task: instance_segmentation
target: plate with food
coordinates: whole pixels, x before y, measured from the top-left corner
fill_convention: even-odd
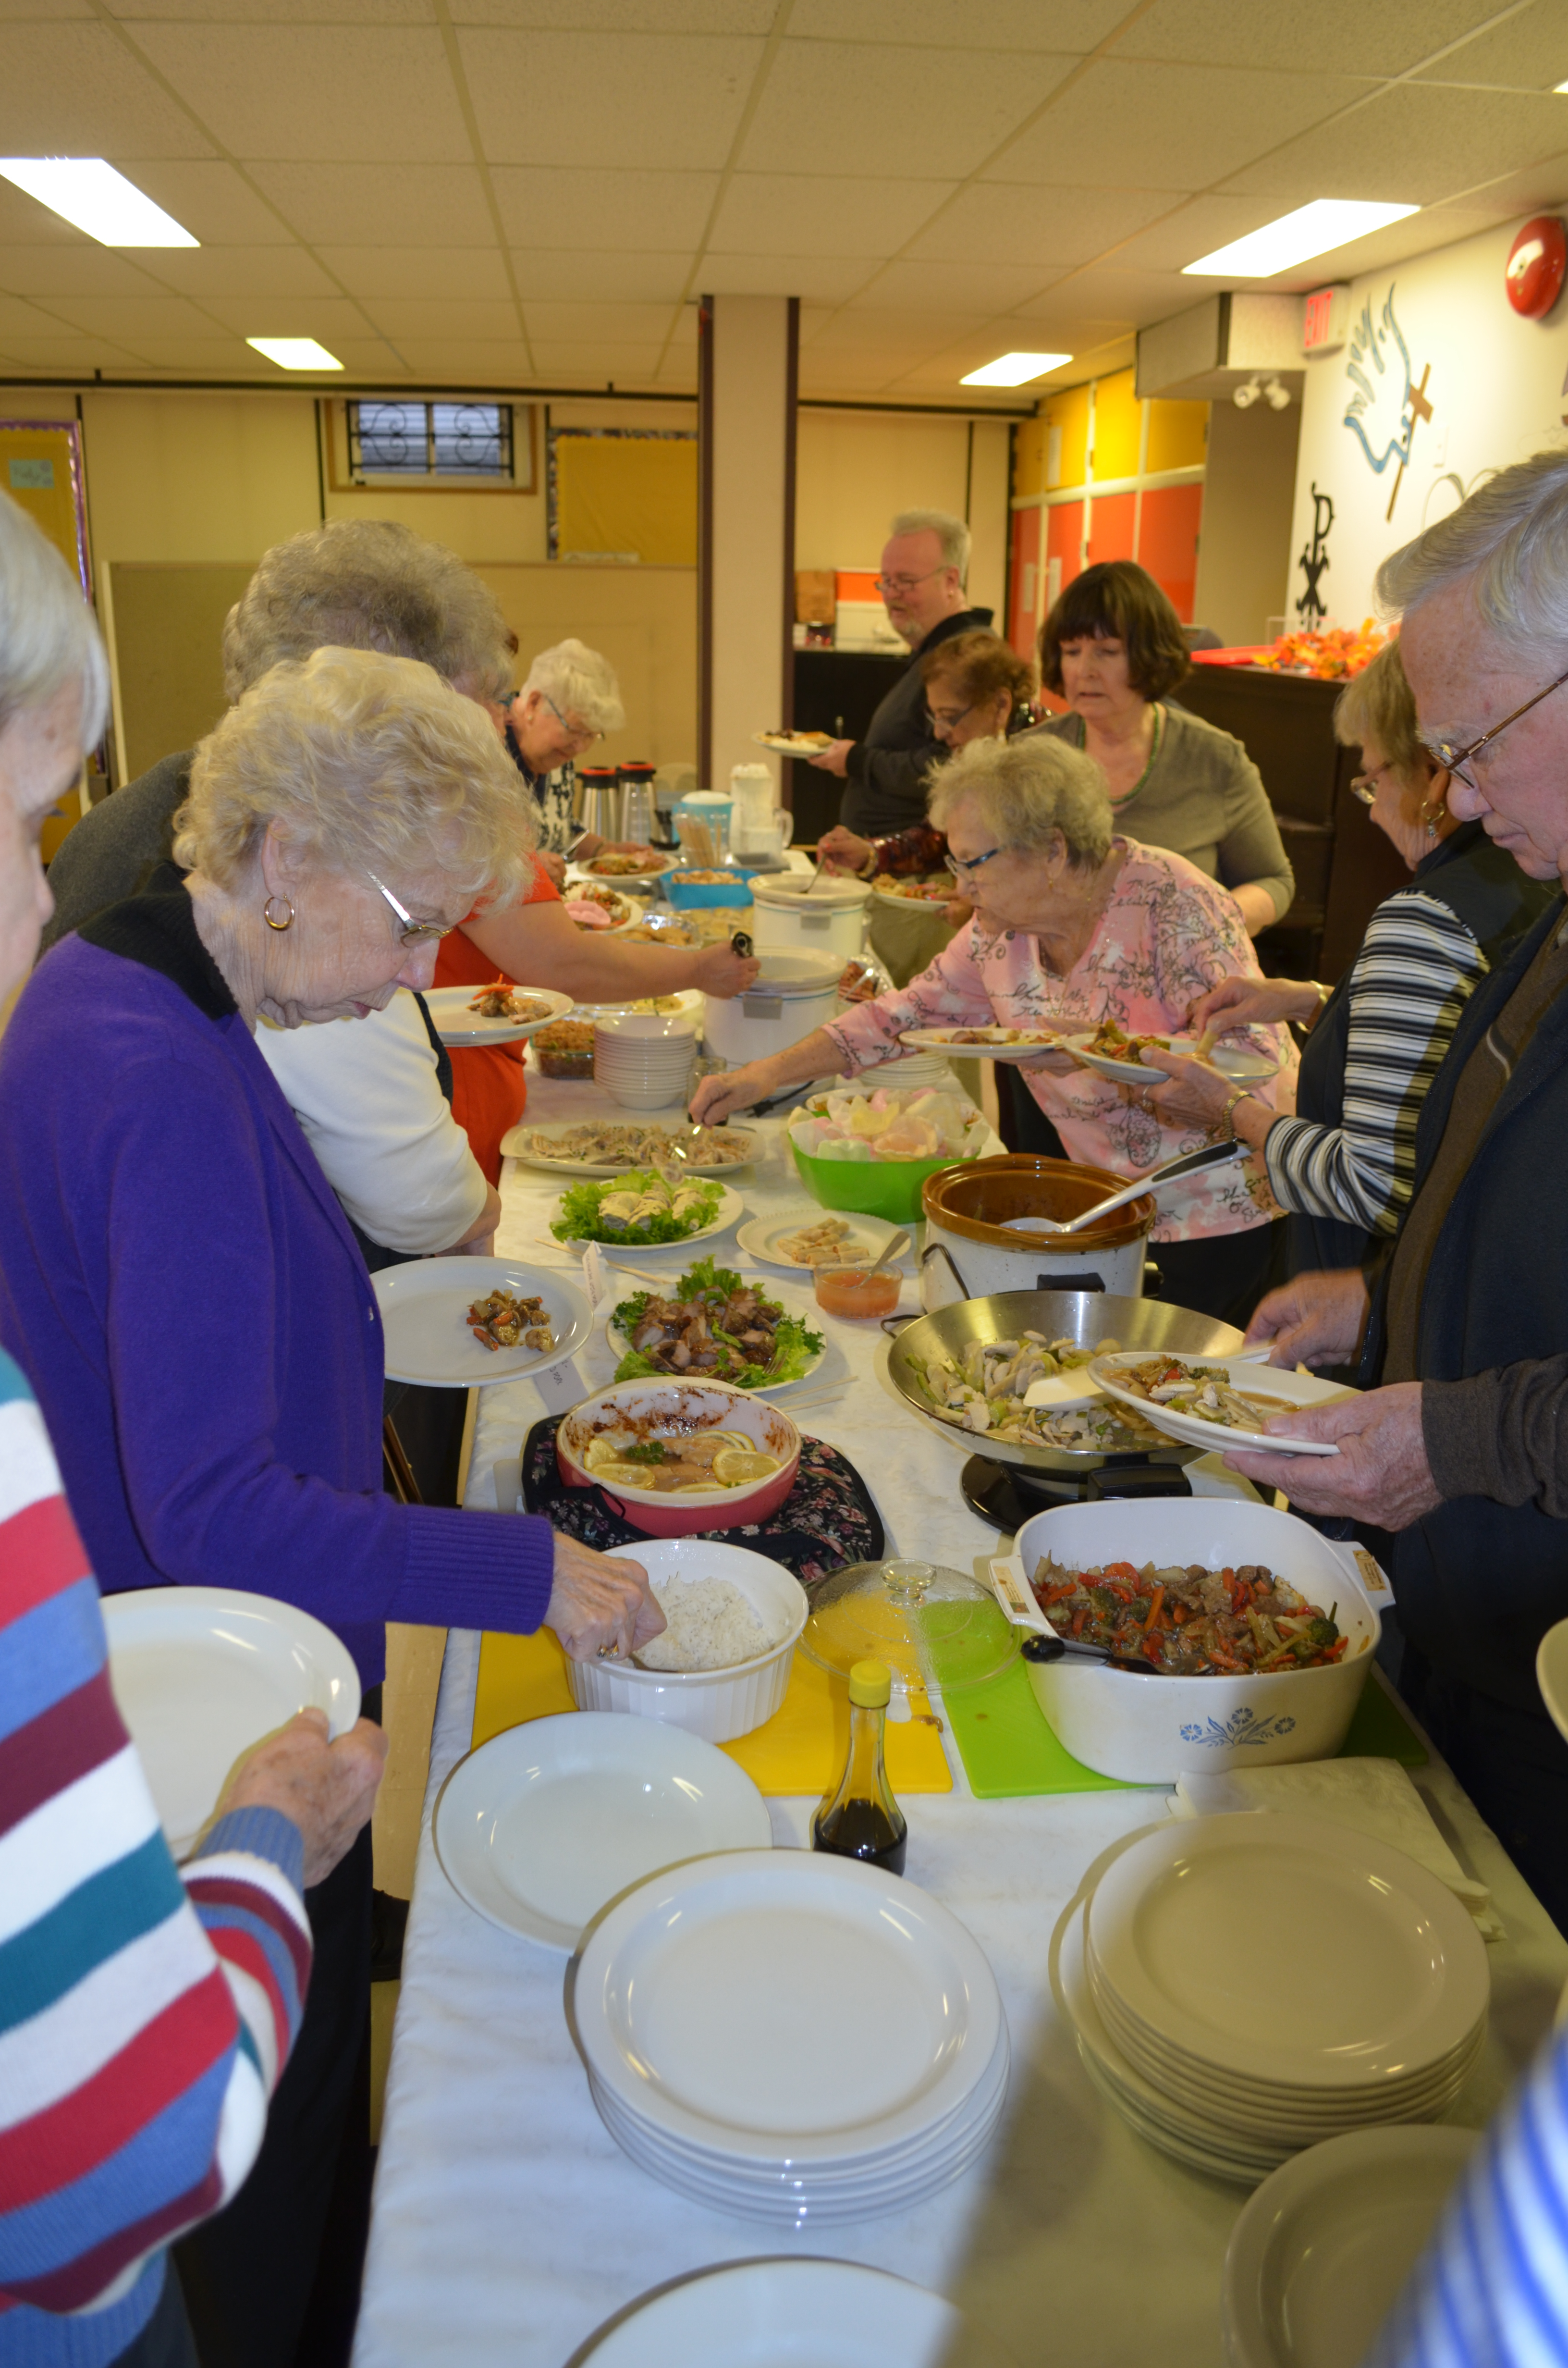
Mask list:
[[[1120,1344],[1110,1336],[1090,1346],[1025,1326],[1015,1338],[993,1342],[973,1338],[960,1349],[939,1349],[918,1360],[913,1374],[936,1417],[975,1438],[1023,1447],[1128,1455],[1146,1452],[1165,1436],[1153,1422],[1107,1398],[1089,1369],[1096,1357],[1116,1351]]]
[[[511,1129],[500,1143],[503,1154],[546,1171],[586,1177],[612,1177],[631,1169],[684,1168],[701,1176],[719,1175],[748,1162],[755,1156],[756,1137],[741,1127],[702,1128],[697,1136],[651,1122],[597,1121],[530,1126],[526,1121]]]
[[[384,1327],[387,1378],[425,1386],[466,1388],[538,1372],[565,1361],[592,1337],[593,1316],[584,1293],[560,1274],[507,1258],[455,1257],[419,1259],[381,1270],[370,1278]]]
[[[710,1256],[697,1262],[665,1291],[642,1289],[614,1306],[607,1321],[606,1338],[619,1360],[613,1379],[716,1380],[747,1392],[774,1390],[803,1380],[823,1363],[826,1343],[798,1309],[789,1308],[767,1290],[717,1264]]]
[[[602,1182],[585,1180],[565,1192],[550,1230],[558,1240],[574,1243],[595,1240],[611,1256],[682,1247],[726,1232],[744,1212],[743,1197],[714,1178],[685,1178],[670,1171],[633,1170]]]
[[[565,1017],[574,1008],[574,998],[563,992],[516,986],[503,977],[481,988],[459,986],[426,990],[425,1000],[443,1044],[457,1049],[527,1040]]]
[[[634,850],[606,850],[577,865],[577,871],[597,881],[653,881],[675,867],[679,859],[675,853],[662,851],[649,846]]]
[[[565,882],[562,898],[563,907],[575,926],[585,929],[609,932],[631,928],[644,918],[646,905],[605,882],[582,878]]]
[[[1104,1076],[1116,1081],[1147,1086],[1151,1080],[1151,1066],[1140,1058],[1145,1046],[1187,1058],[1200,1057],[1234,1081],[1259,1080],[1278,1074],[1278,1063],[1243,1045],[1217,1045],[1200,1056],[1199,1040],[1184,1034],[1129,1033],[1113,1020],[1106,1019],[1096,1031],[1062,1036],[1061,1046]],[[1153,1072],[1153,1082],[1164,1082],[1163,1073]]]
[[[892,1240],[903,1229],[874,1215],[824,1213],[814,1210],[782,1219],[750,1218],[737,1232],[738,1247],[760,1263],[807,1275],[824,1266],[873,1265]]]
[[[755,744],[778,753],[800,758],[812,758],[832,744],[833,735],[824,732],[789,731],[781,730],[753,733],[752,738]]]
[[[1358,1394],[1309,1373],[1259,1366],[1252,1355],[1202,1358],[1134,1350],[1111,1354],[1102,1351],[1091,1363],[1090,1373],[1108,1395],[1168,1436],[1221,1452],[1233,1448],[1324,1456],[1338,1454],[1335,1443],[1266,1434],[1262,1426],[1271,1418]]]
[[[896,878],[890,875],[879,876],[873,882],[872,892],[875,898],[892,905],[921,904],[944,905],[962,895],[960,886],[954,876],[945,873],[920,878]]]
[[[1062,1030],[1051,1028],[1017,1029],[994,1024],[971,1027],[928,1028],[901,1031],[900,1042],[920,1050],[957,1053],[960,1057],[991,1058],[1005,1061],[1023,1061],[1048,1051],[1062,1050],[1064,1042]]]

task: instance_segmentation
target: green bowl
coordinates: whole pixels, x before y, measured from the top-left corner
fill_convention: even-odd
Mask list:
[[[825,1208],[879,1216],[897,1224],[913,1224],[922,1213],[922,1189],[926,1178],[955,1164],[950,1154],[938,1158],[913,1161],[861,1161],[830,1160],[808,1156],[791,1141],[790,1149],[799,1173],[811,1195]]]

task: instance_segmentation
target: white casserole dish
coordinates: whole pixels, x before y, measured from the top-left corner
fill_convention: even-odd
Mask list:
[[[781,1642],[758,1658],[719,1670],[684,1673],[643,1670],[623,1660],[567,1661],[567,1672],[574,1701],[580,1709],[623,1713],[672,1725],[714,1744],[733,1740],[766,1723],[784,1702],[796,1646],[809,1610],[806,1592],[787,1568],[748,1550],[694,1538],[646,1539],[608,1550],[614,1557],[637,1562],[647,1571],[651,1584],[676,1577],[727,1578],[771,1626],[785,1617],[789,1623]]]
[[[1077,1659],[1024,1663],[1041,1711],[1065,1749],[1096,1772],[1135,1783],[1174,1785],[1178,1775],[1333,1758],[1345,1740],[1381,1635],[1381,1618],[1356,1572],[1350,1547],[1340,1548],[1296,1517],[1264,1505],[1227,1497],[1066,1504],[1033,1517],[1018,1532],[1013,1561],[1026,1579],[1048,1554],[1066,1566],[1093,1567],[1113,1561],[1228,1566],[1264,1564],[1326,1611],[1337,1601],[1337,1624],[1350,1640],[1338,1665],[1258,1675],[1181,1677],[1138,1674]]]

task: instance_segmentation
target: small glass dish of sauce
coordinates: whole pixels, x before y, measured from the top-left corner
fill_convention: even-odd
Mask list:
[[[818,1305],[828,1314],[847,1318],[878,1319],[892,1313],[898,1306],[902,1290],[902,1278],[896,1268],[874,1271],[862,1267],[833,1266],[817,1268],[814,1272],[814,1295]]]

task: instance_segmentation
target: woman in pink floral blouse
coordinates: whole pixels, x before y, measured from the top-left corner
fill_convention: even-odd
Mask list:
[[[701,1081],[692,1100],[693,1115],[713,1121],[800,1082],[864,1070],[899,1057],[902,1030],[997,1023],[1077,1034],[1113,1019],[1127,1032],[1171,1034],[1184,1027],[1190,1006],[1225,974],[1260,975],[1242,914],[1232,895],[1182,858],[1116,834],[1104,778],[1093,759],[1054,738],[1028,736],[1006,743],[981,741],[961,749],[933,780],[929,818],[948,835],[949,865],[975,906],[973,920],[909,985],[852,1009],[785,1052]],[[1153,1238],[1167,1300],[1244,1325],[1282,1256],[1281,1213],[1256,1154],[1244,1163],[1196,1175],[1161,1191]],[[1201,1129],[1163,1121],[1142,1087],[1111,1083],[1062,1051],[1020,1064],[1018,1074],[1071,1157],[1131,1178],[1211,1140]],[[1282,1111],[1292,1108],[1297,1053],[1287,1030],[1258,1025],[1237,1032],[1239,1041],[1281,1064],[1259,1095]]]

